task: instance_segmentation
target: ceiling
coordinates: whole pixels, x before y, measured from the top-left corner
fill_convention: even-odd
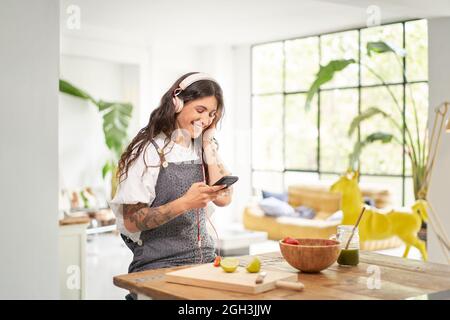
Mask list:
[[[61,5],[61,25],[62,35],[123,43],[128,45],[147,46],[157,43],[188,44],[201,46],[215,44],[233,45],[255,43],[319,33],[354,27],[364,26],[368,18],[367,8],[374,5],[378,7],[382,23],[422,17],[450,16],[450,0],[433,0],[433,6],[429,5],[430,1],[412,0],[278,0],[150,0],[62,0]],[[75,5],[80,8],[81,28],[77,30],[69,30],[66,26],[69,15],[66,11],[69,5]]]

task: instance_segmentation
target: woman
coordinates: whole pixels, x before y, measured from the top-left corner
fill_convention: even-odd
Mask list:
[[[211,201],[218,206],[226,206],[231,202],[232,187],[210,185],[229,173],[218,155],[214,133],[216,125],[223,114],[224,108],[222,91],[218,83],[208,75],[201,73],[188,73],[178,79],[163,96],[159,107],[152,112],[147,126],[140,130],[121,157],[118,169],[119,185],[116,195],[110,204],[117,218],[117,225],[122,237],[134,256],[129,268],[129,272],[188,264],[212,262],[215,257],[215,243],[206,228],[206,207]]]

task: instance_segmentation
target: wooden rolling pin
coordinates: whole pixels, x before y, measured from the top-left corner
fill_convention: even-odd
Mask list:
[[[296,282],[280,280],[275,282],[275,286],[278,288],[292,290],[298,291],[302,291],[304,288],[304,287],[303,283],[299,282]]]

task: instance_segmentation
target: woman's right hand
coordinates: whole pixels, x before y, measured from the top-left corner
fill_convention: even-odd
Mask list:
[[[182,198],[185,203],[187,208],[190,209],[205,208],[209,201],[214,201],[220,193],[220,190],[226,187],[226,185],[214,186],[210,186],[201,181],[196,183],[192,184],[188,191],[184,194]]]

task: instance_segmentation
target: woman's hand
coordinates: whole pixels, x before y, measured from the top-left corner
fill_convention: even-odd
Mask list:
[[[216,127],[218,119],[220,119],[220,117],[221,116],[217,115],[216,116],[211,123],[202,134],[203,141],[203,145],[204,147],[208,145],[209,143],[213,142],[213,139],[216,132]]]
[[[203,182],[199,182],[192,184],[188,191],[181,197],[186,206],[186,210],[200,208],[205,208],[210,201],[214,201],[220,194],[220,190],[226,187],[226,185],[214,186],[209,186]]]
[[[207,148],[211,143],[214,143],[214,136],[216,132],[215,126],[211,125],[210,127],[203,132],[202,139],[203,145],[203,149]]]

